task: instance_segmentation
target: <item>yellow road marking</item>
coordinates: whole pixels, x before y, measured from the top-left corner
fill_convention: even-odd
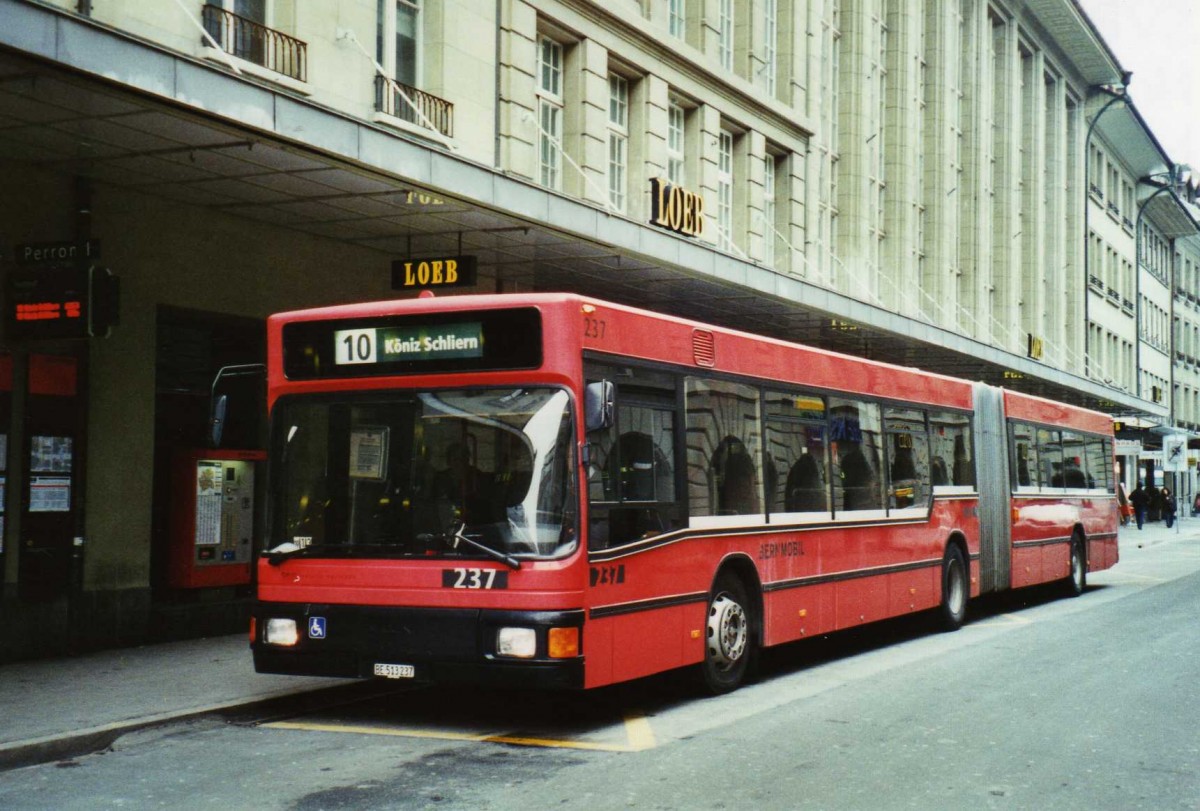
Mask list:
[[[446,730],[427,730],[396,728],[362,725],[329,724],[293,721],[279,721],[271,722],[261,725],[269,728],[338,733],[491,743],[548,748],[563,748],[596,751],[623,752],[643,751],[656,747],[656,740],[649,722],[642,715],[631,713],[624,717],[627,742],[623,744],[610,744],[581,741],[487,733],[465,733]]]
[[[624,718],[629,751],[642,751],[655,748],[656,742],[652,727],[644,716],[636,713],[627,713]]]

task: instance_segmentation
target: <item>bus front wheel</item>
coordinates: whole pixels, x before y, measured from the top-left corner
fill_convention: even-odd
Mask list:
[[[723,574],[717,580],[708,601],[705,634],[705,652],[702,670],[705,687],[714,694],[727,693],[737,688],[744,680],[756,647],[751,619],[752,610],[745,586],[740,579],[730,574]]]

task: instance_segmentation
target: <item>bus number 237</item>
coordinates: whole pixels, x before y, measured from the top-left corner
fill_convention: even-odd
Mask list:
[[[443,569],[442,576],[442,587],[447,588],[479,590],[507,589],[508,572],[492,569],[468,568]]]
[[[584,323],[585,327],[584,336],[588,338],[604,339],[606,330],[606,323],[604,320],[592,318],[584,318]]]

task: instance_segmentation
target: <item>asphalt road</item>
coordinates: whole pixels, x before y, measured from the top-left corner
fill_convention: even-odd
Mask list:
[[[0,777],[0,809],[173,808],[335,809],[344,808],[529,809],[1200,809],[1200,540],[1175,540],[1125,552],[1117,569],[1094,575],[1084,596],[1065,600],[1045,589],[972,604],[969,624],[956,634],[935,633],[922,618],[886,623],[776,651],[765,658],[759,681],[727,697],[703,698],[682,673],[584,695],[534,695],[480,691],[406,690],[368,683],[333,706],[287,708],[274,718],[216,717],[126,735],[104,754],[7,772]]]

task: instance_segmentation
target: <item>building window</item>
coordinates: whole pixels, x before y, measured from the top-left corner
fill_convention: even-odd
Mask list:
[[[776,223],[777,210],[776,199],[776,157],[769,153],[764,157],[763,204],[764,234],[763,239],[763,263],[773,267],[775,263]]]
[[[538,41],[538,82],[537,89],[538,119],[540,127],[538,147],[540,182],[543,186],[557,190],[562,189],[562,158],[561,151],[563,124],[563,99],[562,95],[563,65],[563,45],[542,35]]]
[[[668,106],[667,168],[668,179],[674,186],[686,186],[685,151],[685,132],[686,110],[679,104],[672,100]]]
[[[376,58],[387,74],[402,84],[414,87],[418,84],[420,9],[419,0],[377,0],[377,19]]]
[[[717,188],[717,231],[718,247],[727,251],[733,248],[733,157],[734,135],[731,131],[722,129],[719,136]]]
[[[668,13],[668,26],[670,35],[679,39],[685,39],[686,35],[686,0],[669,0]]]
[[[609,151],[608,164],[608,187],[610,203],[617,211],[624,212],[626,208],[627,194],[626,180],[627,174],[629,132],[628,127],[629,87],[628,80],[618,74],[609,74],[609,103],[608,128]]]
[[[778,55],[777,30],[777,0],[762,0],[761,8],[764,40],[763,45],[763,64],[761,68],[761,86],[769,96],[774,96],[776,92],[776,84]]]
[[[718,29],[718,56],[721,66],[727,70],[733,71],[734,57],[734,35],[735,29],[733,0],[719,0]]]

